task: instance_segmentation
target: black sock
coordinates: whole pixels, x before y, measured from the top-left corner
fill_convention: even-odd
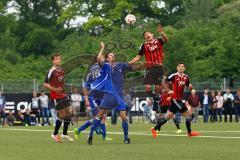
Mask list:
[[[178,130],[179,128],[180,130],[179,122],[178,124],[177,120],[174,119],[174,122]]]
[[[186,120],[186,124],[187,130],[190,135],[191,132],[191,121],[190,120]]]
[[[70,122],[64,122],[63,133],[63,135],[67,135],[68,128],[70,124]]]
[[[164,119],[159,120],[159,121],[155,127],[154,128],[155,131],[158,130],[160,131],[162,125],[164,125],[167,121],[168,120],[164,118]]]
[[[57,135],[60,127],[61,127],[62,121],[58,120],[56,120],[55,130],[54,131],[53,135]]]

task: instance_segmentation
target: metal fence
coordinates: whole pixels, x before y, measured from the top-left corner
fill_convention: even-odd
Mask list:
[[[25,93],[38,92],[45,91],[45,90],[42,86],[43,81],[41,80],[33,79],[31,80],[10,80],[0,81],[0,83],[1,91],[5,93]],[[202,91],[207,88],[211,90],[220,90],[224,91],[229,87],[234,91],[240,88],[240,78],[230,79],[232,78],[212,79],[207,78],[205,79],[192,79],[191,82],[196,90],[198,91]],[[142,79],[140,78],[136,79],[130,78],[125,81],[124,87],[128,90],[137,92],[137,91],[141,92],[145,90],[145,88],[142,84]],[[65,91],[69,93],[71,93],[75,87],[82,89],[82,81],[84,80],[78,79],[67,79],[65,83]]]

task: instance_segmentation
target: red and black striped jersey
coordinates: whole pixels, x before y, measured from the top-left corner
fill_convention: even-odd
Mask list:
[[[52,87],[58,88],[59,87],[63,89],[64,85],[64,72],[63,68],[60,67],[56,69],[55,67],[52,67],[47,74],[45,79],[45,83],[49,83]],[[62,93],[57,93],[53,91],[50,91],[50,95],[51,99],[60,99],[65,97],[65,94],[63,90]]]
[[[188,75],[184,74],[180,75],[179,73],[173,73],[175,74],[171,74],[167,79],[167,81],[171,82],[173,93],[173,99],[181,100],[183,99],[183,95],[185,87],[186,86],[188,87],[190,83],[190,81]]]
[[[138,55],[142,55],[141,56],[145,55],[146,65],[148,67],[150,67],[154,65],[161,65],[163,63],[164,55],[163,49],[164,41],[163,39],[159,38],[158,39],[154,39],[150,42],[147,42],[147,41],[141,44]]]
[[[171,101],[173,94],[173,92],[167,92],[169,91],[162,93],[162,95],[160,97],[160,105],[161,107],[170,106],[171,105]]]

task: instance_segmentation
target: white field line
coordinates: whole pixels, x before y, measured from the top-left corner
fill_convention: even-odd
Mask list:
[[[45,130],[29,129],[0,129],[0,131],[19,131],[36,132],[51,132],[54,130]],[[240,137],[221,136],[205,136],[201,135],[196,137],[197,138],[207,138],[224,139],[240,139]],[[148,133],[144,132],[146,133],[141,132],[143,133],[137,132],[129,132],[130,135],[145,136],[152,136],[152,134]],[[185,137],[188,135],[174,134],[158,134],[159,136],[174,137]],[[117,135],[121,135],[124,133],[120,132],[107,132],[107,134]],[[214,131],[217,133],[219,132],[220,133],[224,132],[231,133],[240,132],[240,131]],[[210,131],[200,131],[200,133],[208,132]],[[84,133],[88,133],[90,132],[84,131]],[[72,131],[67,131],[70,132],[74,132]],[[167,132],[166,130],[165,132]]]

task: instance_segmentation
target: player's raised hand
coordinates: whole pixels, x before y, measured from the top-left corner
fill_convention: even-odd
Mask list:
[[[163,29],[160,23],[157,27],[157,31],[160,33],[161,32],[163,32]]]
[[[105,45],[102,41],[100,44],[101,49],[104,49],[105,47]]]

